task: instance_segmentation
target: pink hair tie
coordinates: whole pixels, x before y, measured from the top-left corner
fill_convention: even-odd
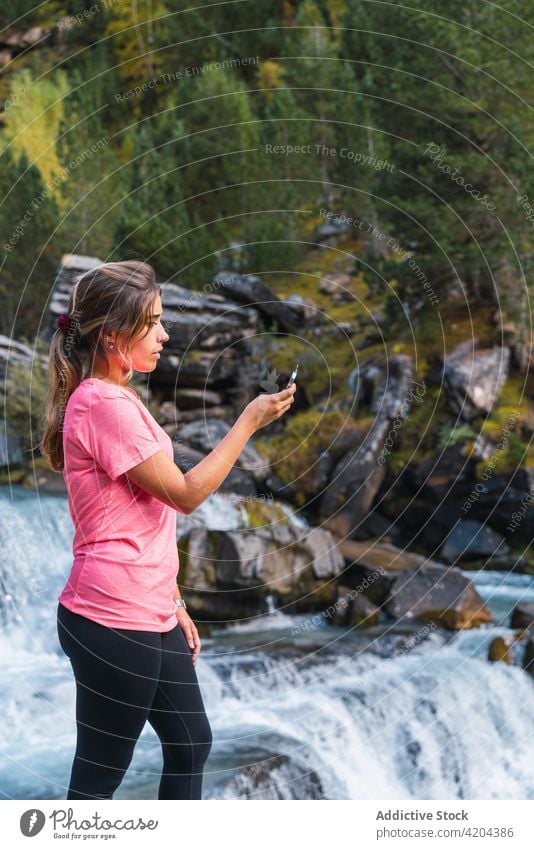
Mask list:
[[[66,312],[58,316],[57,320],[57,324],[58,328],[62,330],[63,332],[67,332],[69,321],[69,316]]]

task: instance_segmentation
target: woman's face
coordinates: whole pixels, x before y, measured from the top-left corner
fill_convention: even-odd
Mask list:
[[[137,336],[133,337],[130,347],[130,351],[132,360],[131,366],[135,371],[142,372],[149,372],[155,369],[159,359],[159,352],[162,348],[164,343],[170,338],[161,323],[162,307],[160,295],[158,295],[153,304],[148,328],[144,328]]]

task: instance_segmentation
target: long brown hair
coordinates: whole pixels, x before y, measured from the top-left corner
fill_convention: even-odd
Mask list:
[[[63,436],[63,420],[69,396],[91,371],[96,357],[106,359],[103,337],[105,332],[116,330],[117,351],[130,363],[129,343],[149,322],[149,318],[156,296],[162,292],[155,279],[155,272],[152,266],[143,261],[129,261],[104,263],[78,277],[71,292],[68,305],[69,322],[65,330],[58,328],[51,339],[49,358],[49,385],[45,408],[43,439],[38,448],[52,470],[59,472],[64,469]],[[130,367],[127,380],[131,378],[133,371]]]

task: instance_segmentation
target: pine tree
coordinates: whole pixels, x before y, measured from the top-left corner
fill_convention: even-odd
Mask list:
[[[141,87],[140,94],[127,99],[127,109],[129,113],[139,114],[143,109],[148,112],[157,99],[157,85],[151,87],[144,85],[160,78],[164,64],[164,57],[161,48],[166,44],[166,30],[165,17],[167,10],[162,0],[137,0],[133,3],[129,2],[116,2],[106,10],[107,20],[105,35],[110,37],[118,75],[125,90]]]
[[[153,129],[144,124],[136,131],[129,193],[123,202],[115,233],[115,258],[142,258],[152,263],[161,276],[171,279],[178,277],[195,288],[195,284],[211,276],[218,268],[211,244],[197,214],[192,222],[184,199],[181,159],[177,152],[184,133],[182,124],[167,113]]]
[[[0,333],[29,339],[37,332],[46,304],[59,256],[59,246],[55,241],[51,241],[58,215],[57,205],[52,194],[46,189],[38,168],[29,162],[25,153],[18,159],[2,137],[2,152],[0,156],[0,245],[2,258],[0,262]]]
[[[527,152],[532,133],[525,119],[525,65],[533,51],[530,33],[534,11],[517,0],[507,3],[507,10],[483,7],[475,0],[445,7],[436,0],[419,0],[419,10],[348,0],[344,51],[363,63],[355,67],[356,78],[372,105],[372,123],[389,148],[388,155],[396,169],[377,173],[378,214],[383,228],[411,255],[411,263],[394,257],[376,266],[378,282],[382,275],[398,280],[393,303],[425,311],[433,306],[424,277],[438,298],[445,299],[452,286],[462,286],[473,303],[489,303],[513,316],[521,287],[522,270],[530,261],[532,238],[530,225],[518,204],[518,197],[532,181]],[[354,22],[368,33],[353,34]],[[513,32],[514,54],[506,47]],[[414,274],[414,263],[421,271]]]
[[[112,236],[116,220],[119,214],[116,202],[126,188],[112,144],[112,138],[104,128],[101,118],[103,110],[98,106],[95,90],[85,86],[81,71],[74,70],[69,79],[71,90],[65,100],[64,116],[60,126],[57,145],[58,155],[67,176],[61,185],[60,206],[63,217],[57,237],[66,251],[105,257],[112,249]]]

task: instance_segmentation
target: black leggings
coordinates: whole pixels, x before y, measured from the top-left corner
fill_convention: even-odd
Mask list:
[[[58,603],[57,626],[60,645],[70,660],[76,681],[76,713],[77,741],[68,790],[67,799],[110,798],[119,786],[131,761],[136,743],[147,719],[154,729],[162,744],[163,766],[157,799],[176,800],[202,798],[203,769],[211,748],[212,736],[189,647],[180,625],[165,633],[111,628],[75,613]]]

